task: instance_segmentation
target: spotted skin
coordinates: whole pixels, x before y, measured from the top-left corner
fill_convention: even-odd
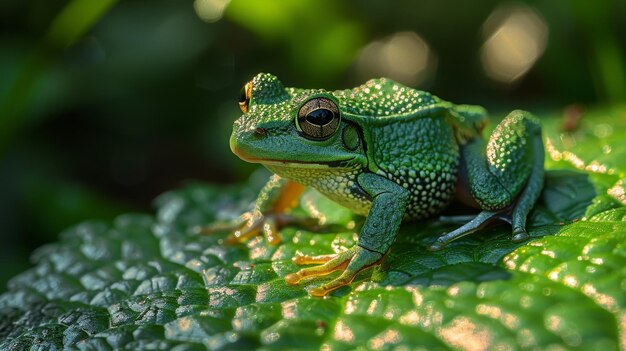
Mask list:
[[[367,193],[359,186],[357,179],[358,175],[363,172],[361,168],[347,169],[336,169],[332,168],[324,169],[304,169],[275,165],[268,166],[268,169],[277,174],[289,179],[293,179],[303,185],[313,187],[332,200],[352,210],[356,213],[361,215],[366,216],[370,209],[371,205],[371,199]]]
[[[408,220],[415,220],[429,217],[439,212],[449,205],[454,195],[459,159],[459,148],[455,142],[452,127],[440,118],[422,118],[409,123],[384,125],[369,131],[373,142],[371,146],[377,174],[391,180],[408,191],[410,195],[404,218]],[[389,140],[395,140],[390,144]]]
[[[412,89],[385,78],[373,79],[356,88],[333,92],[340,102],[340,109],[352,115],[380,119],[391,118],[395,118],[399,116],[412,116],[421,112],[434,110],[441,104],[441,100],[427,92]]]
[[[350,283],[358,272],[381,261],[394,241],[401,221],[424,219],[438,214],[456,198],[484,210],[476,218],[458,229],[440,236],[431,248],[440,249],[451,241],[478,230],[490,220],[508,216],[513,226],[513,240],[522,240],[526,237],[525,220],[543,185],[543,148],[538,120],[527,112],[515,110],[499,124],[486,142],[480,134],[487,121],[487,113],[482,107],[449,103],[427,92],[412,89],[385,78],[371,80],[356,88],[336,91],[312,89],[287,88],[273,75],[260,73],[245,87],[246,94],[240,104],[244,113],[234,124],[230,142],[232,151],[245,161],[260,163],[276,174],[261,193],[253,213],[244,215],[250,228],[268,227],[262,223],[269,221],[274,229],[278,216],[274,200],[292,182],[315,188],[332,200],[367,218],[360,231],[358,245],[343,253],[313,257],[299,256],[293,259],[298,264],[317,263],[317,267],[306,268],[284,277],[289,284],[297,284],[303,279],[325,275],[338,270],[342,272],[338,277],[311,290],[312,295],[324,295],[337,288]],[[317,115],[325,118],[309,117],[310,106],[325,106],[331,109]],[[276,241],[273,229],[270,233]]]

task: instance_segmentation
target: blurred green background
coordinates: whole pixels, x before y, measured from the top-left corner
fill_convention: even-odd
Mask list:
[[[84,219],[110,219],[123,212],[149,211],[152,198],[191,179],[215,183],[230,183],[244,180],[255,167],[239,160],[229,152],[228,140],[232,123],[240,114],[236,101],[242,84],[261,71],[276,74],[288,86],[334,89],[353,87],[372,77],[387,76],[455,102],[482,104],[497,115],[514,108],[525,108],[541,115],[558,115],[565,109],[569,111],[623,103],[626,99],[626,1],[555,0],[551,1],[434,1],[232,0],[0,0],[0,266],[0,292],[8,278],[29,266],[28,254],[41,244],[55,240],[61,230]]]

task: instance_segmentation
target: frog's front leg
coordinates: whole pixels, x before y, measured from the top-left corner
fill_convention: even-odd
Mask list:
[[[409,197],[408,191],[394,182],[380,176],[369,173],[365,173],[358,176],[358,183],[371,198],[372,204],[368,215],[359,235],[359,241],[356,246],[344,252],[331,255],[313,256],[299,255],[293,258],[296,264],[322,264],[315,267],[302,269],[285,277],[286,282],[290,284],[298,284],[303,278],[322,276],[338,270],[344,269],[340,276],[329,282],[311,290],[310,294],[316,296],[323,296],[340,287],[350,284],[357,273],[371,266],[380,263],[394,241],[406,209]]]
[[[472,196],[484,211],[463,226],[438,238],[430,248],[432,250],[440,249],[450,242],[478,230],[494,219],[502,219],[512,224],[512,240],[516,242],[523,241],[529,237],[526,228],[526,218],[542,190],[544,178],[544,151],[539,121],[528,112],[517,110],[510,113],[495,129],[486,145],[482,138],[473,139],[461,147],[463,165],[461,171],[461,180],[470,191]]]
[[[217,224],[207,227],[198,228],[197,232],[201,234],[228,231],[232,232],[231,236],[227,239],[227,243],[232,243],[242,242],[262,232],[269,244],[277,244],[281,242],[281,238],[279,232],[280,227],[291,224],[296,224],[310,227],[318,225],[317,219],[311,218],[301,218],[289,215],[286,212],[297,205],[298,200],[304,189],[302,185],[277,176],[273,175],[260,192],[253,210],[242,214],[234,223],[226,224]]]

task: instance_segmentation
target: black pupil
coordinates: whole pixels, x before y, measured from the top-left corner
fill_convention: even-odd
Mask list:
[[[326,125],[332,121],[334,117],[334,115],[332,111],[325,109],[321,108],[311,112],[306,116],[306,120],[312,124],[320,126]]]
[[[240,91],[239,103],[245,103],[247,99],[246,94],[245,87],[242,87]]]

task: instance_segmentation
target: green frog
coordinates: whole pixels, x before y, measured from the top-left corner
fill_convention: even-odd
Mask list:
[[[323,296],[340,287],[350,284],[357,273],[382,261],[396,238],[401,222],[421,220],[437,215],[454,201],[480,209],[479,214],[457,229],[439,236],[429,248],[438,251],[451,241],[477,231],[497,218],[507,221],[512,225],[512,240],[518,242],[527,239],[526,218],[541,192],[544,179],[544,151],[539,120],[526,111],[514,110],[498,125],[487,140],[480,135],[488,119],[486,111],[478,106],[453,104],[424,91],[413,89],[386,78],[373,79],[353,89],[333,91],[285,87],[278,78],[270,74],[260,73],[244,86],[239,104],[243,114],[234,124],[230,145],[233,152],[245,161],[262,164],[274,173],[259,195],[253,210],[242,215],[235,225],[230,241],[243,241],[262,232],[271,245],[280,242],[279,227],[295,223],[307,226],[315,223],[289,214],[305,187],[313,187],[335,202],[366,218],[358,236],[358,244],[345,252],[316,256],[297,254],[293,259],[298,265],[315,264],[284,277],[288,284],[297,284],[304,279],[316,280],[321,276],[340,271],[337,277],[310,290],[310,295]]]

